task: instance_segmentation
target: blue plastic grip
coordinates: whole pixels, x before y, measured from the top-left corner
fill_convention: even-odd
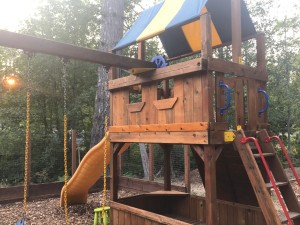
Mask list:
[[[227,95],[227,99],[225,107],[221,107],[220,110],[220,114],[223,115],[226,110],[230,107],[231,96],[230,95],[230,87],[221,80],[219,82],[219,87],[224,88],[227,90],[226,97]]]
[[[155,63],[157,69],[158,68],[162,68],[168,66],[169,64],[165,58],[165,57],[161,55],[156,55],[158,56],[153,57],[151,61],[151,62]]]
[[[261,116],[261,114],[265,113],[267,111],[269,104],[269,98],[268,93],[264,90],[262,90],[259,86],[258,89],[258,93],[263,93],[263,94],[265,97],[265,104],[264,108],[258,111],[258,115]]]

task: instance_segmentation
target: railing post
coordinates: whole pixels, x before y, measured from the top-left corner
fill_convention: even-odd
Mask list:
[[[241,40],[241,0],[231,0],[231,15],[232,35],[232,52],[233,62],[236,63],[242,63],[241,46],[242,41]]]

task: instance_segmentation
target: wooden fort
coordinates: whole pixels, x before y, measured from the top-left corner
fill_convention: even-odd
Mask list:
[[[116,69],[112,67],[110,73],[109,88],[111,95],[111,122],[109,130],[109,137],[111,144],[111,208],[111,220],[114,225],[174,224],[183,225],[191,224],[224,225],[277,225],[288,221],[287,217],[277,212],[271,199],[269,190],[274,187],[270,184],[270,180],[262,166],[262,162],[256,149],[248,144],[241,144],[241,140],[246,136],[256,137],[262,142],[263,154],[268,162],[273,175],[289,212],[289,218],[295,224],[300,224],[299,214],[300,210],[297,199],[275,153],[275,149],[271,143],[263,143],[264,138],[268,137],[266,130],[269,126],[266,113],[267,104],[266,87],[267,76],[265,54],[265,42],[263,33],[252,37],[256,41],[257,51],[257,63],[255,67],[246,66],[240,62],[241,52],[241,31],[239,27],[240,13],[239,8],[234,6],[238,1],[233,0],[232,5],[233,9],[232,24],[232,38],[233,60],[227,61],[213,57],[211,19],[209,14],[200,15],[202,55],[194,59],[178,63],[162,68],[141,73],[133,70],[133,74],[123,77],[119,77]],[[159,143],[165,151],[164,180],[164,189],[160,191],[122,199],[118,198],[119,179],[118,156],[119,151],[125,143]],[[173,144],[180,144],[189,145],[197,162],[199,171],[205,186],[206,197],[202,198],[171,190],[170,165],[170,153]],[[226,107],[229,103],[224,94],[224,86],[230,89],[231,100],[230,106],[234,113],[232,121],[226,121]],[[237,125],[242,129],[235,133],[235,141],[225,139],[233,133],[227,132],[230,126],[235,129]],[[136,89],[140,90],[140,102],[130,102],[130,96]],[[143,43],[139,43],[139,58],[143,60],[144,54]]]
[[[228,61],[214,57],[212,46],[213,33],[210,13],[200,15],[201,35],[198,41],[201,45],[201,56],[184,62],[175,63],[163,68],[154,69],[153,64],[143,60],[145,52],[142,43],[139,44],[139,59],[135,59],[35,37],[0,30],[0,45],[11,48],[24,49],[31,52],[36,52],[111,66],[108,86],[110,93],[110,119],[109,137],[111,144],[111,203],[111,224],[116,225],[186,225],[190,224],[223,225],[278,225],[286,222],[290,225],[300,225],[300,209],[298,201],[280,162],[272,143],[266,140],[270,139],[266,130],[269,126],[266,113],[267,103],[266,83],[267,78],[264,34],[258,34],[248,38],[256,41],[257,53],[257,62],[255,66],[244,65],[241,61],[242,29],[240,0],[225,0],[231,3],[230,17],[231,21],[231,41],[223,45],[232,45],[232,60]],[[127,143],[159,143],[164,150],[164,190],[121,199],[117,196],[120,183],[118,157],[120,150]],[[171,190],[170,153],[173,144],[183,144],[189,147],[197,163],[200,175],[204,182],[206,194],[205,198],[193,196],[188,193]],[[274,189],[282,203],[282,210],[276,209],[273,203],[270,189]],[[130,76],[120,76],[117,68],[130,69],[135,68]],[[130,102],[130,95],[137,94],[135,90],[141,90],[138,94],[140,98],[137,102]],[[233,113],[230,120],[225,120],[229,106]],[[218,6],[226,1],[209,0],[208,4],[214,1]],[[239,131],[228,131],[229,128],[235,129]],[[247,143],[254,140],[255,145]]]

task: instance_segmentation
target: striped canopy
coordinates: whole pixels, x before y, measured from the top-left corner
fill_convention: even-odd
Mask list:
[[[199,15],[208,12],[211,14],[212,21],[211,25],[212,33],[212,46],[218,46],[224,44],[230,44],[232,39],[231,30],[231,0],[166,0],[142,12],[131,28],[118,43],[113,50],[118,50],[138,42],[140,42],[158,35],[169,57],[175,57],[181,55],[199,51],[201,50],[201,31]],[[242,37],[246,38],[256,34],[254,26],[251,20],[247,9],[245,3],[241,0],[241,11]]]

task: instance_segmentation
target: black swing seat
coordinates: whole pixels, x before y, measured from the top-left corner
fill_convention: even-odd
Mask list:
[[[25,223],[25,222],[24,218],[22,218],[15,224],[18,225],[24,225]]]

